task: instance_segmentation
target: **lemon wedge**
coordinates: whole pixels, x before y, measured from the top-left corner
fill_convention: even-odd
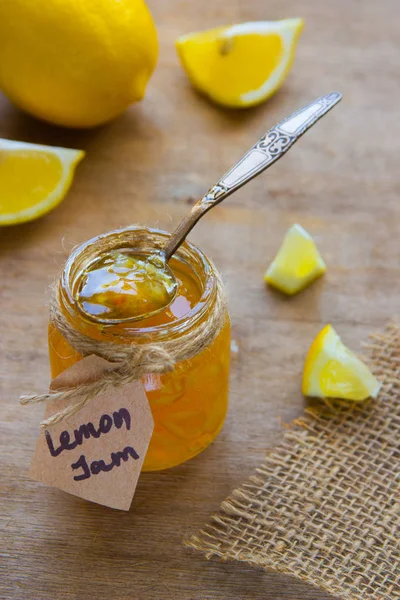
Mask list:
[[[176,40],[176,47],[183,67],[193,86],[217,103],[229,107],[248,107],[261,103],[271,96],[282,84],[292,66],[297,41],[304,24],[303,19],[295,18],[287,20],[250,22],[183,35]]]
[[[0,225],[8,225],[20,223],[35,219],[47,213],[59,204],[66,194],[72,182],[76,165],[85,155],[84,151],[49,146],[39,145],[16,141],[0,139]]]
[[[358,401],[362,401],[369,397],[376,398],[381,386],[368,367],[342,343],[341,339],[331,325],[327,325],[317,336],[310,348],[306,360],[303,375],[302,390],[304,395],[316,397],[337,398]]]
[[[293,295],[303,289],[326,271],[326,265],[319,252],[312,238],[304,228],[296,224],[289,229],[275,258],[267,270],[264,276],[265,281],[272,286],[289,295]]]

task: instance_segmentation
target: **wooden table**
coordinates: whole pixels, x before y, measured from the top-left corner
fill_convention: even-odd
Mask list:
[[[56,211],[35,223],[0,230],[1,289],[0,337],[1,417],[0,597],[7,599],[56,600],[73,599],[98,600],[298,600],[327,600],[327,596],[298,582],[238,565],[209,561],[183,547],[181,539],[201,527],[227,494],[260,463],[267,447],[278,444],[282,436],[281,420],[287,422],[302,413],[304,402],[299,389],[304,354],[321,325],[331,322],[349,345],[356,350],[370,331],[380,328],[399,309],[399,145],[398,0],[336,2],[277,0],[191,2],[180,0],[152,0],[150,4],[157,22],[161,48],[159,65],[144,101],[104,128],[86,132],[68,131],[40,123],[16,111],[3,96],[0,101],[0,136],[14,139],[84,148],[87,152],[69,196]],[[20,392],[43,391],[48,384],[46,333],[48,287],[74,245],[98,233],[135,222],[171,229],[190,206],[269,126],[318,95],[337,89],[344,93],[344,101],[295,147],[279,164],[209,214],[190,237],[217,263],[228,284],[234,336],[239,349],[232,368],[230,413],[219,439],[199,457],[172,471],[142,476],[130,513],[123,513],[91,504],[29,480],[27,473],[43,408],[22,408],[17,401]],[[220,110],[193,92],[179,66],[172,43],[178,34],[229,22],[278,18],[301,15],[307,20],[294,69],[282,90],[264,106],[244,112]],[[301,223],[315,238],[328,265],[328,275],[293,300],[265,288],[261,277],[290,224]]]

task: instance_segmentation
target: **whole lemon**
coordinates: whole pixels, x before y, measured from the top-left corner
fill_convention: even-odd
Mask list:
[[[157,34],[151,14],[143,0],[0,0],[0,89],[19,107],[37,117],[56,124],[73,127],[88,127],[95,126],[110,120],[144,95],[147,83],[156,64],[158,52]]]

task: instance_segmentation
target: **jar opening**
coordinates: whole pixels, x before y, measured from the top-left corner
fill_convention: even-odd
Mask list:
[[[126,339],[139,338],[149,338],[153,341],[181,335],[199,322],[212,305],[216,295],[216,280],[212,265],[204,254],[195,246],[186,241],[178,250],[175,255],[176,260],[183,263],[188,268],[198,284],[200,295],[198,300],[192,308],[185,314],[171,322],[158,325],[146,325],[148,319],[140,321],[131,321],[124,319],[120,321],[115,320],[111,323],[94,317],[88,318],[80,311],[77,299],[78,292],[85,272],[102,254],[112,249],[128,249],[142,253],[148,253],[155,250],[161,250],[165,245],[169,237],[168,233],[157,229],[133,226],[117,230],[92,238],[75,249],[67,260],[61,279],[59,299],[62,306],[70,318],[79,329],[84,329],[96,327],[100,329],[102,334],[107,337],[117,335]]]

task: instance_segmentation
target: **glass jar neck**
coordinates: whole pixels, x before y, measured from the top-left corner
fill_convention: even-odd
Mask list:
[[[155,229],[132,226],[95,237],[76,248],[67,260],[59,285],[59,297],[60,307],[68,319],[78,331],[96,339],[108,341],[147,343],[180,337],[200,324],[214,307],[217,293],[217,283],[213,266],[204,254],[195,246],[185,241],[174,256],[188,267],[198,283],[200,295],[198,300],[188,313],[172,322],[160,325],[147,326],[144,321],[124,321],[105,324],[95,317],[89,318],[80,311],[77,297],[85,272],[100,255],[113,249],[130,249],[142,252],[148,252],[163,249],[169,237],[169,233]]]

